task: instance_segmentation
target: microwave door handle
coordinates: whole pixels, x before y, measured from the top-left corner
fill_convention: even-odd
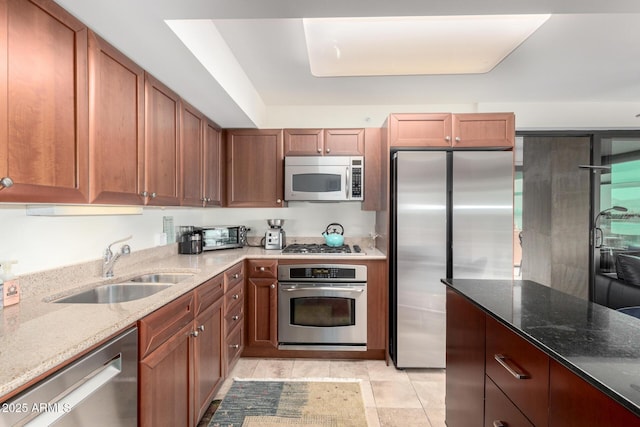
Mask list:
[[[350,168],[346,166],[345,181],[345,199],[349,200],[350,198],[351,181],[350,172]]]

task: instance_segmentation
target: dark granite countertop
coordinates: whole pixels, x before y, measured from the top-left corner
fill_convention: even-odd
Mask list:
[[[636,414],[640,415],[640,319],[613,310],[564,293],[531,281],[452,279],[442,279],[443,283],[467,298],[484,311],[539,348],[560,363]]]

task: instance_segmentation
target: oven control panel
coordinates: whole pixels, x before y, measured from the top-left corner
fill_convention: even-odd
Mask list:
[[[300,264],[296,265],[279,265],[278,270],[278,277],[279,281],[298,281],[302,280],[327,281],[366,281],[367,275],[367,267],[364,265],[351,265],[335,264],[331,265],[321,264]]]

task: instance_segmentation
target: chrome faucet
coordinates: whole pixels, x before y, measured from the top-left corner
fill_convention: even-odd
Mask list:
[[[130,236],[124,238],[116,241],[108,245],[107,249],[105,250],[103,258],[102,271],[102,278],[108,278],[113,277],[113,268],[116,262],[121,256],[129,254],[131,250],[129,245],[122,245],[119,251],[114,255],[110,247],[118,243],[126,241],[132,238],[131,234]]]

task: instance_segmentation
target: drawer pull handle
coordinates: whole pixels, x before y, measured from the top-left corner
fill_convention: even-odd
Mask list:
[[[237,279],[239,278],[239,274],[237,273],[236,272],[233,276],[233,279]]]
[[[236,300],[239,299],[239,295],[238,294],[234,294],[232,297],[232,299]]]
[[[239,316],[238,315],[234,315],[232,318],[232,320],[236,321],[239,320]]]
[[[263,272],[267,269],[263,266],[262,266],[258,269],[262,272]]]
[[[233,349],[237,349],[241,346],[239,344],[236,344],[228,346]]]
[[[495,420],[494,422],[493,420],[493,427],[508,427],[508,424],[503,422],[499,420]]]
[[[494,359],[503,367],[514,377],[517,379],[528,379],[529,375],[518,372],[509,365],[505,356],[501,354],[495,354]]]

